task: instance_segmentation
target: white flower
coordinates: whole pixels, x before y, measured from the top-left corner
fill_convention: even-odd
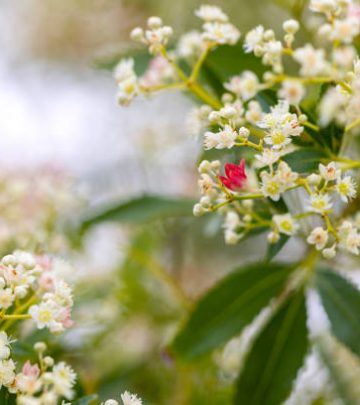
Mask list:
[[[330,87],[320,101],[319,111],[320,123],[322,126],[326,126],[334,119],[341,125],[345,125],[346,123],[345,108],[348,104],[349,96],[338,90],[338,88]]]
[[[208,174],[204,173],[200,175],[200,178],[198,182],[199,187],[202,194],[206,194],[212,191],[215,185],[214,181],[213,180]]]
[[[284,100],[280,100],[278,104],[271,108],[270,113],[265,114],[261,120],[257,124],[260,128],[269,129],[268,136],[267,142],[279,148],[290,142],[289,137],[292,136],[298,136],[303,132],[303,128],[299,123],[297,115],[289,112],[289,104]]]
[[[216,44],[225,44],[234,45],[238,41],[240,37],[240,33],[237,28],[233,25],[229,23],[209,22],[204,24],[203,28],[204,30],[202,37],[204,41],[212,42]]]
[[[294,235],[297,230],[299,226],[290,214],[284,214],[282,215],[274,215],[272,219],[276,226],[277,230],[281,233],[288,235]]]
[[[7,332],[1,331],[0,334],[0,360],[4,360],[8,358],[10,355],[10,343],[11,343],[6,333]]]
[[[108,399],[110,400],[106,400],[103,405],[119,405],[118,401],[117,401],[113,399]]]
[[[228,21],[228,17],[219,7],[211,5],[202,5],[195,11],[195,15],[201,19],[207,22],[220,22],[224,23]]]
[[[280,129],[275,128],[270,131],[264,139],[265,142],[270,145],[275,149],[277,150],[283,148],[289,144],[291,143],[291,139],[286,132],[285,132]]]
[[[304,96],[305,94],[305,89],[301,82],[294,80],[286,80],[282,82],[282,85],[278,92],[278,96],[283,99],[287,101],[290,105],[298,105]]]
[[[132,394],[127,391],[125,391],[122,395],[121,393],[121,398],[123,402],[124,405],[142,405],[142,401],[136,394]]]
[[[234,245],[241,239],[242,235],[240,234],[238,234],[232,230],[228,229],[226,229],[224,234],[225,238],[225,243],[229,245]]]
[[[310,197],[310,206],[313,211],[321,214],[331,210],[332,206],[329,195],[327,194],[312,194]]]
[[[1,289],[0,292],[0,308],[6,309],[10,307],[13,304],[15,297],[11,288],[7,288],[5,289]]]
[[[64,362],[60,362],[54,366],[52,372],[47,374],[46,379],[49,381],[51,381],[54,387],[54,390],[58,395],[63,396],[68,399],[72,398],[74,394],[72,388],[74,386],[76,379],[76,374],[71,367]]]
[[[204,43],[202,39],[201,33],[195,30],[188,32],[181,36],[178,43],[177,48],[177,53],[181,58],[188,59],[192,59],[198,57],[201,53],[204,48]]]
[[[329,248],[327,248],[323,249],[322,254],[325,259],[331,259],[335,257],[336,255],[336,244],[335,244]]]
[[[301,65],[300,74],[303,76],[315,76],[321,74],[325,72],[327,68],[327,64],[325,60],[325,53],[324,49],[319,49],[315,50],[312,45],[308,44],[301,48],[297,48],[294,52],[293,56],[296,61]]]
[[[344,19],[335,19],[331,32],[330,37],[331,41],[339,41],[348,44],[352,42],[354,37],[358,35],[360,31],[360,23],[357,17],[351,17]]]
[[[263,116],[263,112],[261,106],[259,102],[252,100],[254,101],[250,101],[248,105],[248,109],[245,114],[245,117],[248,122],[254,125],[255,125],[261,120]]]
[[[44,327],[48,327],[51,331],[55,332],[62,331],[63,329],[62,325],[56,320],[59,313],[59,308],[54,302],[50,301],[43,301],[38,305],[34,305],[29,308],[29,313],[39,329],[43,329]]]
[[[346,248],[348,251],[356,255],[360,254],[359,253],[360,240],[360,236],[355,230],[351,230],[353,231],[350,231],[347,237],[345,242]]]
[[[149,30],[145,30],[145,42],[148,44],[149,48],[149,52],[152,54],[158,54],[162,46],[166,45],[170,37],[172,36],[173,32],[172,28],[168,26],[160,26],[158,27],[154,27]]]
[[[206,149],[210,149],[214,148],[219,149],[232,148],[235,144],[236,139],[238,135],[236,131],[232,129],[230,125],[225,125],[224,129],[217,133],[213,133],[209,131],[205,133],[204,138],[205,136],[204,144]]]
[[[15,378],[15,365],[13,361],[14,360],[9,359],[7,360],[1,360],[0,363],[0,388],[1,386],[5,386],[7,387],[11,385]]]
[[[273,149],[267,148],[263,150],[262,154],[257,154],[256,153],[255,158],[260,161],[261,164],[266,166],[270,166],[276,162],[280,157],[281,156],[279,152]]]
[[[224,84],[225,88],[240,97],[245,101],[249,100],[255,96],[259,89],[259,81],[257,76],[253,72],[249,71],[244,71],[241,75],[232,77],[229,82]]]
[[[328,181],[332,181],[338,179],[341,173],[341,172],[338,168],[337,170],[336,164],[335,162],[331,162],[326,166],[322,164],[319,164],[319,170],[320,174],[324,180]]]
[[[310,185],[314,185],[315,186],[319,185],[322,179],[321,176],[315,173],[313,173],[308,176],[307,175],[307,180]]]
[[[289,165],[285,162],[283,161],[279,163],[277,171],[277,175],[280,181],[284,188],[288,188],[294,186],[295,182],[298,178],[298,174],[295,172],[293,172]]]
[[[263,44],[264,27],[260,25],[248,32],[245,38],[244,45],[244,49],[246,53],[249,53],[254,51],[257,47],[261,47]]]
[[[337,6],[337,1],[335,0],[311,0],[309,7],[311,11],[327,14],[335,11]]]
[[[336,190],[340,195],[342,200],[346,203],[351,199],[355,197],[356,195],[356,185],[353,179],[349,176],[345,176],[345,177],[341,179],[339,177],[337,180],[336,186]]]
[[[113,75],[116,81],[119,83],[124,81],[135,76],[136,76],[134,69],[134,60],[131,58],[121,59],[120,61],[116,66],[114,69]]]
[[[234,230],[241,225],[241,222],[238,214],[234,211],[228,211],[225,218],[224,224],[224,228]]]
[[[266,172],[267,171],[262,171],[260,175],[262,180],[261,189],[261,191],[265,197],[270,197],[272,200],[277,201],[280,199],[280,195],[284,190],[283,186],[278,176],[276,175],[272,175]]]
[[[315,246],[317,250],[322,250],[325,246],[328,240],[328,231],[323,229],[322,227],[317,227],[312,230],[312,231],[310,235],[308,236],[307,241],[310,244],[316,245]]]
[[[119,83],[118,86],[117,91],[116,98],[119,104],[123,106],[127,106],[138,93],[138,85],[137,78],[134,76]]]

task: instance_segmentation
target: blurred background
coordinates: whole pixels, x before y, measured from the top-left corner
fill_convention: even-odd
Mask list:
[[[68,233],[69,223],[75,225],[91,210],[147,193],[197,198],[196,161],[201,147],[200,142],[184,125],[193,106],[190,100],[179,94],[163,94],[147,100],[138,97],[129,108],[119,108],[115,101],[116,86],[110,71],[103,68],[130,47],[128,36],[134,26],[143,25],[149,15],[161,15],[165,23],[174,27],[175,37],[199,24],[192,12],[202,2],[191,0],[168,1],[163,0],[2,0],[0,4],[0,38],[2,51],[0,57],[0,179],[2,215],[0,219],[0,237],[4,253],[15,247],[43,250],[60,256],[59,266],[76,285],[76,326],[54,345],[54,352],[66,357],[80,374],[79,389],[87,393],[98,392],[102,399],[117,396],[126,389],[136,392],[150,404],[227,404],[231,397],[231,384],[238,368],[244,345],[252,332],[231,342],[225,349],[191,366],[175,363],[166,347],[194,298],[235,266],[258,257],[265,252],[265,238],[246,241],[237,248],[226,247],[221,233],[221,222],[215,217],[195,220],[190,217],[133,225],[102,224],[83,235]],[[287,17],[297,2],[253,0],[224,0],[208,3],[220,5],[242,32],[262,23],[276,30],[280,21]],[[319,377],[314,397],[320,396],[325,382]],[[39,337],[29,336],[29,342]]]

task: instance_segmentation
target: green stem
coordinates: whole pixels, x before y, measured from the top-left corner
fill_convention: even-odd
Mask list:
[[[205,103],[212,107],[213,109],[218,110],[222,108],[222,103],[220,102],[212,96],[197,83],[195,82],[188,81],[187,84],[188,89],[195,95]]]

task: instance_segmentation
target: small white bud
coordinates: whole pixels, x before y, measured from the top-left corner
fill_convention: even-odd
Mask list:
[[[198,168],[198,171],[200,174],[207,173],[212,169],[211,163],[207,160],[203,160],[200,164]]]
[[[162,28],[162,32],[165,37],[168,38],[173,35],[173,29],[169,26],[165,26]]]
[[[232,102],[234,97],[233,96],[232,94],[228,93],[224,93],[221,98],[221,99],[224,104]]]
[[[104,405],[119,405],[118,401],[117,401],[113,399],[109,399],[105,401]]]
[[[45,365],[45,366],[50,367],[52,367],[54,364],[54,359],[52,357],[48,356],[46,356],[43,360],[43,361]]]
[[[322,38],[326,40],[329,40],[333,32],[333,28],[332,27],[330,24],[325,24],[321,26],[318,31],[318,35]]]
[[[298,21],[293,19],[288,19],[290,20],[286,20],[283,24],[283,28],[286,33],[290,34],[294,34],[299,30],[300,26]]]
[[[266,42],[267,41],[271,41],[275,39],[275,34],[273,30],[271,29],[269,29],[264,32],[264,36],[263,36]]]
[[[212,168],[215,172],[219,170],[221,165],[221,164],[219,160],[215,160],[215,161],[210,162]]]
[[[46,351],[47,347],[47,345],[43,342],[38,342],[34,344],[34,350],[38,352],[38,353],[42,353]]]
[[[156,16],[151,16],[153,17],[149,17],[147,21],[147,25],[152,29],[156,29],[162,26],[163,23],[161,18]]]
[[[7,255],[2,258],[2,263],[7,266],[15,266],[17,263],[17,261],[14,255]]]
[[[250,131],[245,127],[241,127],[239,130],[239,134],[241,137],[248,138],[250,134]]]
[[[270,244],[274,244],[278,241],[280,237],[279,233],[272,231],[267,235],[267,239]]]
[[[221,118],[219,112],[215,111],[212,111],[209,115],[208,119],[209,119],[210,122],[218,122]]]
[[[308,118],[305,114],[300,114],[298,118],[299,122],[302,123],[306,122]]]
[[[193,210],[193,214],[195,217],[199,217],[205,214],[206,210],[204,208],[201,204],[198,203],[194,205]]]
[[[263,76],[263,80],[266,82],[271,81],[273,80],[275,76],[272,72],[268,71],[264,73]]]
[[[133,29],[130,34],[130,38],[135,41],[142,41],[144,38],[144,33],[142,28],[138,27],[137,27]]]
[[[233,118],[237,115],[237,111],[234,107],[230,106],[223,107],[220,111],[221,116],[227,119],[229,119]]]
[[[209,197],[207,196],[203,196],[202,198],[201,196],[200,203],[201,205],[206,208],[207,207],[211,204],[211,201]]]
[[[307,179],[310,185],[314,185],[315,186],[319,185],[322,179],[320,175],[313,173],[307,177]]]
[[[233,245],[234,245],[240,240],[242,235],[238,235],[238,234],[231,230],[227,230],[225,233],[225,240],[226,244]]]
[[[254,49],[254,55],[258,57],[261,57],[264,53],[264,48],[262,46],[258,45],[256,45]]]
[[[333,259],[336,255],[335,245],[334,244],[331,248],[327,248],[323,249],[322,254],[325,259]]]

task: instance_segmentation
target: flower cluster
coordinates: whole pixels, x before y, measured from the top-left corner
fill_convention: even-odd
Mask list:
[[[61,332],[72,325],[71,314],[71,307],[73,306],[72,291],[70,287],[56,274],[52,267],[53,262],[48,257],[35,257],[27,252],[17,251],[12,254],[4,256],[1,261],[0,270],[0,299],[1,319],[10,324],[15,320],[20,319],[33,319],[40,330],[47,326],[52,333],[57,333]]]
[[[360,100],[360,64],[353,41],[360,33],[359,11],[351,0],[311,0],[310,10],[322,16],[316,34],[319,44],[306,43],[298,46],[296,34],[302,28],[299,21],[292,19],[283,22],[283,37],[278,39],[273,30],[258,25],[245,35],[243,45],[245,53],[252,53],[268,69],[262,76],[246,68],[223,83],[224,91],[219,100],[197,80],[203,63],[210,52],[222,44],[235,44],[239,39],[240,33],[229,21],[228,16],[216,6],[202,6],[194,13],[204,22],[202,31],[192,31],[182,36],[173,50],[167,51],[162,41],[158,51],[171,67],[172,76],[160,73],[155,82],[162,85],[148,91],[170,88],[187,89],[204,103],[190,114],[193,132],[203,132],[204,149],[231,150],[241,157],[240,163],[226,160],[202,161],[199,166],[201,199],[194,207],[194,215],[199,216],[209,212],[219,211],[224,217],[225,240],[232,245],[256,229],[268,229],[268,243],[277,243],[282,235],[288,237],[296,235],[321,252],[326,259],[334,257],[338,249],[355,254],[359,254],[360,240],[357,220],[346,218],[344,207],[356,198],[357,188],[353,170],[360,167],[360,163],[344,156],[352,136],[360,126],[358,115]],[[287,204],[287,212],[278,208],[277,202],[286,203],[287,198],[295,193],[299,203],[296,208]],[[312,98],[315,91],[319,94],[316,104],[317,112],[307,108],[308,97]],[[300,162],[302,148],[313,157],[308,167]],[[268,91],[277,96],[277,101],[264,104],[264,97]],[[288,64],[286,58],[290,59],[291,66],[297,67],[297,75],[285,74]],[[190,74],[181,69],[177,59],[184,59],[190,66]],[[151,44],[143,39],[145,35],[136,28],[137,37],[151,48]],[[334,135],[327,129],[330,124],[336,126],[339,133]],[[312,225],[309,230],[309,217]]]
[[[0,385],[7,387],[10,393],[17,394],[17,404],[22,405],[36,404],[37,405],[57,405],[60,399],[64,398],[68,400],[72,399],[74,395],[73,387],[76,380],[76,375],[72,368],[64,362],[55,363],[54,359],[49,356],[44,356],[46,349],[45,343],[41,342],[36,343],[34,347],[38,354],[38,363],[32,364],[27,360],[17,374],[15,362],[10,358],[9,339],[5,332],[0,332],[0,348],[7,353],[6,359],[1,360],[0,369]]]

